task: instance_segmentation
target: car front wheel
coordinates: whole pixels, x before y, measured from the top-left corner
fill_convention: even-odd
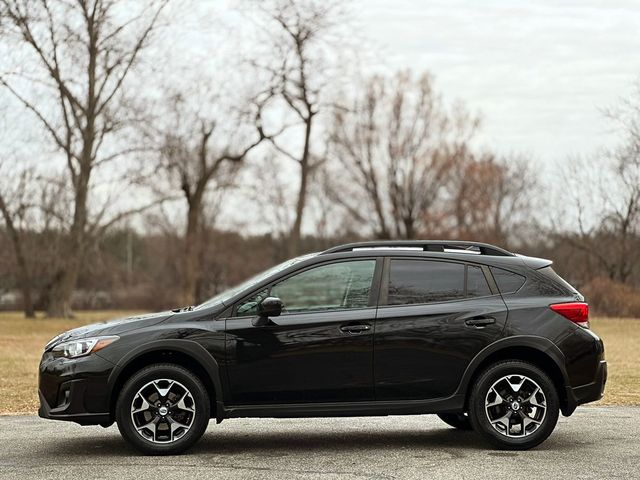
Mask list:
[[[472,391],[469,403],[469,414],[473,428],[500,449],[525,450],[536,446],[548,438],[554,429],[559,415],[559,398],[555,386],[547,374],[534,365],[521,361],[512,360],[500,362],[490,367],[481,374]]]
[[[202,435],[207,427],[210,415],[210,400],[206,389],[198,377],[188,370],[180,366],[172,364],[155,364],[144,368],[132,376],[122,388],[116,406],[116,421],[121,434],[126,440],[143,453],[153,455],[165,455],[181,453],[193,445]]]

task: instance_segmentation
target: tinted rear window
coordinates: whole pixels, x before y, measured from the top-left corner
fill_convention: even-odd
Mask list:
[[[468,297],[474,297],[492,295],[481,268],[472,266],[467,267],[463,264],[422,260],[395,260],[391,260],[388,296],[388,305],[400,305],[441,302]],[[468,268],[467,277],[467,286],[465,290],[465,268]]]
[[[444,262],[404,260],[391,260],[388,300],[389,305],[395,305],[438,302],[464,297],[464,265]]]
[[[491,295],[491,291],[481,268],[474,266],[467,266],[467,296],[471,296],[475,297],[480,296],[486,296]]]
[[[506,294],[515,292],[521,288],[526,279],[525,277],[509,271],[494,267],[490,267],[492,274],[501,293]]]

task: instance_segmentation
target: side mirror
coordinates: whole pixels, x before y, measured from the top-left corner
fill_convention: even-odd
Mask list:
[[[279,298],[275,297],[267,297],[260,302],[257,307],[258,316],[267,318],[270,317],[276,317],[281,315],[283,307],[283,302]]]

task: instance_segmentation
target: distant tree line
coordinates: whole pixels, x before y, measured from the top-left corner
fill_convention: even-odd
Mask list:
[[[361,74],[349,52],[349,15],[343,1],[274,0],[238,2],[238,11],[256,39],[250,51],[218,59],[189,58],[172,78],[158,73],[165,33],[176,21],[176,8],[170,0],[0,0],[1,107],[17,113],[31,129],[0,145],[0,295],[19,292],[19,296],[3,301],[7,308],[22,307],[27,318],[42,310],[52,317],[71,316],[76,308],[165,308],[196,303],[285,258],[346,241],[362,239],[452,238],[492,242],[521,253],[554,258],[558,272],[585,292],[601,313],[640,316],[640,94],[608,112],[620,135],[618,147],[583,158],[566,158],[562,178],[541,179],[529,158],[480,143],[481,121],[463,105],[444,100],[429,73]],[[34,162],[29,144],[35,138],[44,154]],[[233,225],[221,227],[218,220],[225,215],[234,219]]]

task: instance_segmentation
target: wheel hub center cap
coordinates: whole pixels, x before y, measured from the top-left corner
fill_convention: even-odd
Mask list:
[[[159,408],[159,414],[163,416],[167,415],[168,411],[168,408],[164,406],[163,406]]]
[[[520,409],[520,405],[519,402],[515,401],[514,400],[511,404],[511,406],[512,410],[517,411]]]

